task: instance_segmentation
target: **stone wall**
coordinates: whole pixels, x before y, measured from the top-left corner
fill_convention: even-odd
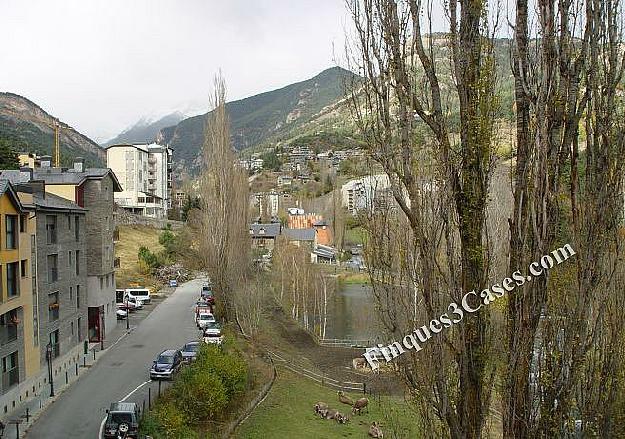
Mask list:
[[[182,228],[185,222],[173,220],[152,218],[130,213],[121,208],[117,208],[114,213],[115,225],[138,225],[147,226],[159,229],[165,228],[167,224],[170,224],[172,229],[177,230]]]

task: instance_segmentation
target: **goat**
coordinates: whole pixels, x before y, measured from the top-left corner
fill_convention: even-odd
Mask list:
[[[331,420],[335,418],[338,412],[337,410],[333,409],[327,409],[325,416],[325,419]]]
[[[357,414],[355,413],[361,414],[362,409],[366,408],[368,404],[368,399],[366,398],[361,398],[354,402],[352,409],[352,414]]]
[[[353,406],[354,402],[352,399],[345,395],[343,391],[338,391],[338,398],[341,403]]]
[[[322,409],[327,409],[328,407],[328,405],[326,403],[322,402],[317,402],[314,407],[315,413],[318,414],[319,414]]]
[[[343,414],[339,412],[336,414],[334,419],[340,424],[346,424],[351,419],[346,415]]]
[[[329,409],[326,407],[324,408],[320,408],[318,412],[317,413],[322,419],[326,419],[325,418],[327,414]]]
[[[371,425],[369,429],[369,436],[373,437],[374,438],[383,439],[384,436],[382,431],[378,423],[374,421]]]

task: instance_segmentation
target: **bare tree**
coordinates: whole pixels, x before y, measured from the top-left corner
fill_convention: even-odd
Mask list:
[[[383,233],[370,236],[368,260],[383,320],[391,334],[400,335],[401,330],[417,328],[421,317],[436,318],[447,300],[459,302],[462,293],[485,288],[489,270],[485,222],[485,209],[493,151],[493,125],[495,114],[495,73],[492,39],[486,3],[460,0],[445,3],[451,29],[447,35],[423,34],[422,23],[431,26],[431,5],[418,1],[350,0],[348,4],[356,29],[355,41],[350,54],[353,68],[364,76],[364,81],[353,84],[350,99],[355,120],[365,138],[371,155],[390,177],[392,194],[400,209],[392,214],[374,213],[369,223]],[[444,335],[431,342],[435,360],[422,358],[412,350],[410,362],[403,369],[403,376],[411,387],[424,417],[431,418],[433,412],[442,423],[446,433],[455,438],[481,438],[490,398],[492,369],[489,365],[489,310],[474,303],[477,309],[457,327],[457,342]],[[412,298],[409,309],[393,305],[394,300]],[[421,376],[424,365],[432,375],[432,379]],[[392,252],[392,242],[400,243],[399,254]],[[440,71],[448,65],[447,82]]]
[[[250,263],[249,251],[250,241],[248,230],[248,183],[244,171],[235,165],[235,156],[230,136],[229,121],[225,106],[226,100],[226,89],[224,79],[218,75],[214,81],[214,91],[210,104],[214,108],[208,115],[205,129],[204,156],[204,172],[200,181],[201,212],[200,221],[199,253],[203,261],[203,265],[215,286],[217,305],[221,310],[225,320],[236,321],[243,332],[243,328],[236,318],[241,315],[236,308],[235,294],[241,294],[241,287],[249,275]]]
[[[514,175],[514,212],[510,222],[510,270],[522,268],[564,240],[571,240],[578,253],[575,266],[525,284],[523,291],[511,296],[508,303],[508,360],[504,390],[504,436],[514,438],[563,436],[571,431],[571,419],[579,419],[591,413],[597,414],[598,399],[579,394],[580,381],[592,382],[607,365],[623,364],[605,353],[622,334],[622,326],[608,315],[622,300],[622,291],[615,288],[614,277],[619,247],[616,230],[622,220],[623,140],[623,103],[618,91],[623,72],[622,7],[619,0],[597,1],[537,1],[538,25],[535,39],[530,39],[529,12],[533,5],[526,0],[517,0],[513,60],[515,82],[517,154]],[[586,129],[585,163],[580,163],[580,125],[583,121]],[[608,380],[611,393],[621,385],[618,380]],[[596,423],[596,417],[582,419],[582,427]],[[609,410],[607,399],[601,402],[603,411]]]

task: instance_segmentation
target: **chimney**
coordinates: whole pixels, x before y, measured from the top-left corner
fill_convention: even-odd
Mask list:
[[[51,160],[52,160],[51,156],[47,155],[40,157],[40,167],[43,168],[50,168],[51,166]]]
[[[20,174],[20,176],[28,179],[25,181],[31,181],[33,177],[33,169],[29,167],[21,167],[19,168]]]
[[[76,157],[74,160],[74,168],[73,168],[75,172],[84,172],[84,158],[80,157]]]

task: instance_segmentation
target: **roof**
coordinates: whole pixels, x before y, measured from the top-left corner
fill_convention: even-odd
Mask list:
[[[9,180],[12,184],[16,184],[25,183],[30,181],[30,172],[23,172],[19,170],[0,170],[0,179],[4,179]]]
[[[142,151],[147,152],[147,144],[139,144],[125,143],[121,143],[119,144],[112,144],[104,147],[103,149],[106,150],[113,148],[120,147],[133,147]]]
[[[175,349],[168,349],[163,351],[158,355],[160,356],[164,355],[165,356],[169,356],[176,355],[174,354],[178,351]]]
[[[109,175],[110,175],[114,183],[114,191],[120,192],[122,190],[121,186],[112,170],[108,168],[88,168],[81,172],[71,169],[64,170],[60,168],[52,167],[48,168],[37,168],[33,170],[33,179],[40,180],[44,180],[47,185],[62,184],[81,185],[85,180],[96,179],[101,179]]]
[[[108,411],[115,412],[130,412],[135,411],[136,407],[137,407],[136,403],[128,402],[112,402],[110,405],[110,410]]]
[[[24,211],[23,206],[18,197],[10,181],[6,179],[0,179],[0,196],[6,193],[8,194],[15,206],[18,211]]]
[[[35,193],[33,197],[36,207],[45,210],[69,210],[79,212],[86,212],[87,210],[70,201],[66,199],[50,193],[46,193],[45,196],[39,193]]]
[[[280,223],[256,223],[250,225],[249,229],[250,231],[250,235],[254,238],[265,238],[267,237],[272,238],[276,238],[281,232],[282,227]]]
[[[337,251],[333,248],[328,246],[321,245],[317,245],[315,249],[313,250],[313,254],[316,254],[317,256],[329,259],[334,259],[336,256]]]
[[[295,241],[311,241],[311,242],[315,240],[315,230],[312,228],[308,228],[306,229],[284,229],[284,233],[286,237],[290,240]]]

